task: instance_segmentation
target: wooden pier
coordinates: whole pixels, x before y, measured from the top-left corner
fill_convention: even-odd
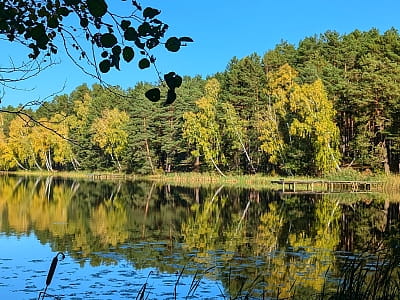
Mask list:
[[[121,173],[92,173],[87,175],[87,177],[91,180],[123,180],[127,179],[127,176],[125,174]]]
[[[320,193],[355,192],[362,192],[381,191],[383,187],[383,182],[373,181],[340,181],[318,180],[290,180],[280,179],[271,181],[271,183],[281,185],[281,191],[284,193]]]

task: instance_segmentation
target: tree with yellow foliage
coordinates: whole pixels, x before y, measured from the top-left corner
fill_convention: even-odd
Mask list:
[[[271,98],[271,102],[263,114],[259,125],[261,134],[259,138],[262,142],[261,148],[268,156],[271,163],[284,165],[288,163],[288,157],[293,160],[297,160],[297,164],[306,162],[314,172],[321,174],[339,168],[340,155],[339,148],[339,130],[335,123],[335,116],[336,112],[333,107],[333,103],[329,100],[321,79],[309,84],[300,84],[296,82],[297,72],[286,63],[276,71],[268,74],[268,81],[267,92]],[[293,153],[298,153],[296,157]]]
[[[226,160],[222,151],[221,142],[221,133],[217,118],[217,102],[220,89],[220,85],[217,79],[214,78],[207,81],[205,88],[205,96],[196,101],[196,104],[199,110],[197,113],[193,112],[184,113],[183,117],[185,121],[183,128],[183,137],[187,140],[189,144],[195,147],[191,154],[196,157],[203,155],[207,163],[211,163],[221,175],[225,176],[217,165]]]
[[[92,138],[93,142],[97,144],[104,152],[110,155],[112,159],[116,164],[119,171],[122,169],[119,159],[120,155],[125,151],[128,141],[128,134],[126,130],[126,126],[128,125],[129,117],[127,113],[114,108],[115,109],[108,109],[104,110],[101,117],[94,120],[92,127],[93,136]]]

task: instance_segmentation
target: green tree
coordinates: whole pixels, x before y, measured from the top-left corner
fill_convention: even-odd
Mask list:
[[[258,138],[259,134],[257,130],[258,116],[265,104],[265,95],[263,91],[265,87],[266,79],[261,59],[257,54],[253,54],[242,59],[233,58],[229,64],[225,72],[222,76],[222,84],[221,97],[222,101],[232,104],[243,125],[246,139],[243,140],[246,151],[241,151],[242,155],[240,167],[247,172],[254,173],[259,166],[261,161],[260,154],[258,150],[260,145]]]
[[[157,136],[156,127],[153,127],[153,121],[159,110],[158,103],[153,103],[148,101],[144,101],[144,92],[152,87],[148,84],[142,83],[138,83],[134,89],[128,90],[127,94],[130,99],[129,103],[126,104],[126,110],[129,114],[130,120],[127,125],[127,131],[129,136],[128,140],[127,149],[124,158],[127,164],[127,171],[145,174],[150,174],[155,173],[157,165],[156,160],[156,150],[152,140]]]

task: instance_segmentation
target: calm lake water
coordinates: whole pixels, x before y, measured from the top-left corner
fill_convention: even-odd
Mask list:
[[[222,187],[187,188],[161,185],[148,182],[107,182],[48,178],[0,176],[0,299],[37,299],[44,286],[51,261],[59,251],[67,256],[59,263],[47,292],[63,299],[135,299],[145,287],[143,295],[149,299],[219,299],[250,295],[250,299],[290,296],[295,285],[297,295],[308,297],[321,291],[335,288],[344,260],[354,254],[388,242],[388,233],[399,221],[399,205],[382,194],[348,194],[287,196],[268,190],[235,189]]]

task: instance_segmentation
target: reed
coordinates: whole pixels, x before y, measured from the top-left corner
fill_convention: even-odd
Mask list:
[[[377,255],[363,254],[359,255],[356,259],[348,260],[345,265],[341,280],[336,292],[328,299],[376,300],[385,299],[399,299],[400,291],[400,274],[399,270],[400,256],[390,251],[380,251]]]
[[[394,174],[386,177],[386,179],[384,182],[384,190],[388,192],[395,191],[400,191],[400,175],[398,174]]]

